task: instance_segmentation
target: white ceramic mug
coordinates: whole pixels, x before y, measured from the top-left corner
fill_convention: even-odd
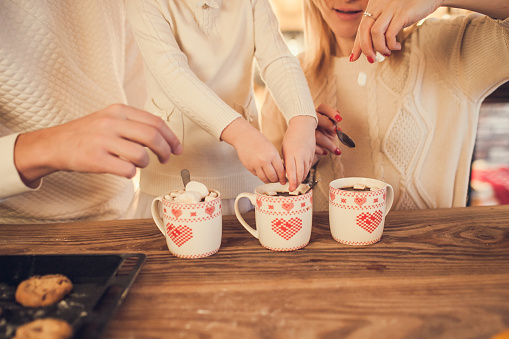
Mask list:
[[[339,242],[350,245],[368,245],[378,242],[381,238],[384,226],[385,218],[392,205],[394,196],[392,186],[388,184],[378,180],[367,178],[352,177],[333,180],[329,185],[329,220],[331,232],[334,239]],[[375,189],[370,191],[348,191],[339,188],[352,187],[357,184],[363,185]]]
[[[312,222],[312,191],[307,192],[306,194],[294,196],[269,196],[263,193],[269,192],[288,191],[288,184],[284,185],[277,183],[272,183],[259,186],[255,189],[255,193],[242,193],[237,196],[235,200],[235,212],[239,221],[244,227],[248,231],[256,238],[260,240],[261,245],[268,249],[276,251],[290,251],[299,249],[305,247],[309,242],[311,234]],[[248,198],[255,207],[255,213],[256,229],[254,229],[246,223],[238,208],[238,203],[241,198]]]
[[[158,197],[153,200],[151,210],[154,221],[165,237],[169,251],[174,255],[181,258],[199,258],[209,256],[216,253],[220,248],[222,233],[222,214],[220,192],[212,190],[218,194],[218,197],[213,200],[208,202],[190,203],[178,203],[167,200],[162,196]]]

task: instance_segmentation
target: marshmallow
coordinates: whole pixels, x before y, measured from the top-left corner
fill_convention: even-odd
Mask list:
[[[353,188],[357,190],[362,190],[366,188],[366,186],[362,184],[354,184]]]
[[[185,192],[184,192],[180,195],[174,198],[174,201],[178,203],[198,203],[202,200],[201,194],[195,191],[187,191]]]
[[[205,202],[211,201],[215,199],[216,199],[216,197],[208,196],[207,195],[204,199]]]
[[[268,191],[264,193],[268,196],[276,196],[277,194],[277,192],[275,191]]]
[[[203,184],[199,182],[195,181],[190,181],[186,186],[185,188],[186,192],[190,192],[192,191],[197,192],[200,196],[200,200],[205,197],[209,194],[209,191],[207,187]]]

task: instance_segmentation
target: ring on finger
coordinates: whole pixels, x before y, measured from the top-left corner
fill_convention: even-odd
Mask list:
[[[364,12],[363,15],[363,16],[371,18],[376,21],[376,19],[373,15],[373,14],[368,12]]]

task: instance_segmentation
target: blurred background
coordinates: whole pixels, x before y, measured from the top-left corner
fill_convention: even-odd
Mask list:
[[[468,204],[471,206],[486,205],[509,204],[509,82],[500,87],[485,100],[481,107],[476,144],[472,160],[472,165],[470,191]],[[296,55],[303,50],[303,34],[302,5],[301,0],[270,0],[280,22],[281,30],[292,53]],[[258,74],[255,74],[255,91],[258,108],[263,104],[264,85]],[[440,8],[430,16],[439,17],[467,14],[467,11],[450,8]]]

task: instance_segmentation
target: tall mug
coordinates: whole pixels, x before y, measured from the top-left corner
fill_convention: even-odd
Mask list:
[[[392,206],[394,194],[392,186],[388,184],[378,180],[367,178],[352,177],[333,180],[329,186],[329,219],[331,232],[334,239],[341,243],[351,245],[368,245],[378,242],[381,238],[384,227],[385,218]]]

